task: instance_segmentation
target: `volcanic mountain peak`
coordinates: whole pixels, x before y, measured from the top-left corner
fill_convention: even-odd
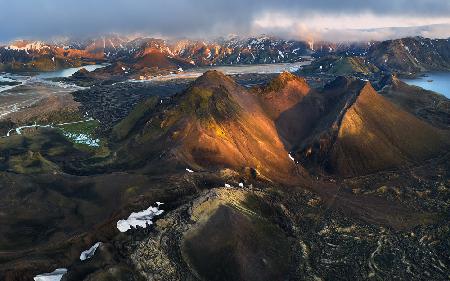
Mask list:
[[[288,158],[288,154],[279,138],[273,121],[269,119],[260,107],[257,96],[238,85],[230,78],[217,71],[209,71],[197,79],[186,91],[175,96],[171,103],[159,105],[153,110],[138,109],[143,113],[132,122],[128,122],[128,127],[134,127],[133,133],[124,141],[128,143],[118,153],[123,156],[126,164],[129,157],[141,159],[140,165],[156,155],[161,155],[161,150],[172,156],[167,159],[169,167],[176,163],[198,170],[224,168],[232,168],[240,171],[250,168],[256,169],[261,175],[275,180],[292,176],[294,169],[292,161]],[[140,115],[132,113],[130,116]]]
[[[350,88],[354,88],[363,87],[363,80],[357,79],[352,77],[344,76],[339,76],[329,83],[325,85],[324,90],[338,90],[345,91],[349,89]]]
[[[274,79],[269,82],[269,83],[264,89],[265,92],[278,91],[282,90],[292,82],[294,82],[303,89],[303,93],[309,91],[309,86],[304,78],[295,75],[289,72],[285,71],[284,71]]]
[[[288,72],[283,72],[277,77],[270,81],[268,85],[257,90],[261,100],[264,109],[272,119],[277,119],[281,113],[291,108],[301,101],[310,91],[310,88],[305,79],[297,76]]]
[[[206,72],[192,83],[188,90],[181,94],[179,102],[185,112],[196,112],[197,117],[201,117],[204,121],[206,116],[217,118],[223,120],[236,118],[236,115],[242,113],[260,115],[264,115],[263,109],[258,101],[258,96],[249,92],[244,88],[236,83],[233,79],[218,71],[214,70]]]
[[[229,77],[223,73],[219,71],[215,70],[209,70],[211,71],[207,71],[193,82],[192,86],[195,87],[209,88],[209,89],[221,87],[229,88],[232,87],[236,89],[237,85],[234,80]]]
[[[339,173],[346,175],[352,175],[396,167],[417,161],[424,160],[437,155],[446,146],[440,132],[434,128],[396,107],[377,93],[370,87],[365,87],[356,101],[344,116],[332,154],[332,164]]]

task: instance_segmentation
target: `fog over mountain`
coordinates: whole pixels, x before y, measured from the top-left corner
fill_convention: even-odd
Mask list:
[[[22,0],[13,1],[7,0],[0,0],[2,11],[0,19],[0,42],[6,42],[18,38],[39,38],[46,39],[58,36],[85,36],[114,32],[130,34],[137,33],[163,37],[190,37],[203,38],[225,36],[229,34],[250,35],[265,33],[279,35],[296,39],[345,41],[360,40],[377,40],[404,37],[412,34],[433,37],[446,38],[450,36],[450,2],[443,0],[413,0],[409,1],[403,0],[396,1],[384,0],[365,2],[353,0],[341,1],[309,0],[305,1],[283,0],[279,1],[255,0],[242,1],[236,0],[218,1],[158,0],[153,1],[135,0],[126,1],[116,0],[81,1],[53,0],[32,1]]]

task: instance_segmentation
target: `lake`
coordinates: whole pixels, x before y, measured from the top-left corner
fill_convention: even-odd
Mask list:
[[[428,74],[427,72],[426,77],[420,77],[412,79],[403,79],[401,80],[411,85],[419,86],[419,87],[439,93],[450,99],[450,72],[433,72]]]
[[[107,64],[97,64],[95,65],[87,65],[80,67],[63,69],[61,70],[49,72],[43,72],[37,75],[36,77],[43,79],[53,78],[62,77],[69,77],[75,73],[79,70],[83,68],[90,72],[96,69],[101,68],[107,66]]]

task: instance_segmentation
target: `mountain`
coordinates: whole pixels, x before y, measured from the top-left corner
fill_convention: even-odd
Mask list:
[[[427,159],[438,156],[448,149],[449,140],[447,134],[436,129],[393,105],[377,93],[370,84],[366,84],[353,105],[348,109],[341,122],[336,141],[331,152],[330,163],[333,170],[345,175],[353,175],[399,167],[409,164],[414,164]]]
[[[383,41],[372,44],[367,53],[367,58],[378,67],[383,70],[387,70],[391,72],[407,73],[415,73],[427,71],[442,71],[450,69],[450,39],[432,39],[420,37],[411,37],[400,39]]]
[[[14,42],[8,46],[0,47],[0,70],[3,71],[13,72],[34,71],[52,71],[65,68],[78,67],[84,64],[94,63],[103,57],[98,53],[92,53],[86,50],[75,49],[71,49],[67,47],[49,44],[39,41],[28,41],[22,40]]]
[[[296,151],[295,157],[302,165],[316,171],[323,171],[344,176],[353,176],[410,165],[437,156],[448,149],[449,141],[448,133],[435,128],[396,106],[376,92],[369,83],[359,80],[340,77],[326,86],[323,91],[309,93],[300,103],[280,115],[276,122],[278,128],[283,128],[284,122],[292,122],[297,125],[289,128],[292,130],[281,129],[280,134],[285,138],[288,149]]]
[[[84,40],[68,39],[50,43],[39,41],[16,41],[7,46],[0,47],[0,69],[11,71],[47,71],[65,67],[78,66],[85,63],[111,62],[134,63],[134,60],[139,60],[141,66],[149,67],[167,67],[169,61],[176,60],[176,66],[182,65],[186,67],[216,65],[277,63],[297,62],[303,60],[304,56],[312,55],[318,59],[308,70],[315,73],[320,72],[336,75],[344,75],[355,73],[370,74],[379,70],[404,74],[418,73],[424,71],[437,71],[450,69],[450,43],[448,39],[431,39],[419,37],[414,37],[376,42],[342,43],[317,42],[317,43],[292,40],[285,40],[268,36],[251,37],[247,38],[236,37],[222,38],[208,41],[192,40],[166,40],[142,37],[136,38],[129,38],[113,34]]]
[[[168,100],[150,99],[139,107],[127,118],[116,126],[113,131],[116,140],[120,143],[116,156],[126,165],[146,167],[150,170],[154,169],[153,162],[165,159],[164,170],[184,166],[197,170],[220,168],[230,168],[241,171],[251,168],[256,169],[263,177],[280,180],[280,176],[289,177],[292,172],[292,162],[288,158],[288,151],[292,151],[299,164],[312,171],[329,173],[344,176],[353,176],[410,165],[437,156],[448,148],[449,142],[448,134],[428,124],[393,104],[374,90],[370,83],[358,79],[341,77],[326,85],[322,91],[311,90],[304,79],[288,73],[283,73],[265,86],[257,88],[250,92],[239,86],[228,77],[216,71],[209,71],[199,78],[184,92]],[[160,171],[159,165],[155,168]]]
[[[167,168],[174,162],[194,170],[230,168],[240,171],[255,170],[264,177],[279,180],[286,179],[292,174],[294,166],[278,135],[273,121],[268,117],[259,103],[258,96],[238,85],[231,79],[218,71],[207,71],[200,77],[185,91],[177,95],[168,101],[151,98],[146,104],[139,107],[113,129],[113,133],[117,141],[121,143],[116,155],[124,164],[141,166],[152,165],[152,161],[162,161],[167,163]],[[161,165],[155,168],[161,169]]]

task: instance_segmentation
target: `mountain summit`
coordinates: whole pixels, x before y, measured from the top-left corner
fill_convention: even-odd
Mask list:
[[[159,156],[163,150],[168,162],[190,167],[195,170],[229,168],[241,171],[248,169],[253,169],[259,172],[262,176],[273,179],[286,179],[294,170],[293,162],[289,159],[288,154],[279,138],[274,124],[261,107],[257,96],[238,85],[230,78],[218,71],[208,71],[200,77],[184,92],[177,95],[169,102],[156,103],[150,102],[152,109],[137,109],[137,111],[149,113],[141,115],[137,112],[131,113],[135,121],[130,121],[131,117],[126,119],[115,128],[115,132],[122,132],[127,125],[129,133],[121,134],[121,138],[124,145],[118,152],[123,157],[125,162],[134,162],[129,159],[140,159],[140,162],[149,164],[152,157]]]

